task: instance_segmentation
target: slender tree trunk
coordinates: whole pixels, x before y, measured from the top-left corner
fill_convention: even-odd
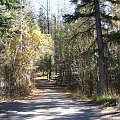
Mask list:
[[[50,27],[49,16],[49,11],[50,13],[49,9],[50,11],[49,6],[50,8],[49,0],[47,0],[47,24],[48,34],[50,34]],[[49,63],[48,68],[48,76],[47,74],[48,78],[48,81],[52,80],[51,79],[51,71],[52,73],[51,68],[51,55],[48,62],[49,62],[48,65]]]
[[[100,9],[99,0],[94,0],[94,6],[95,12],[96,26],[97,37],[98,43],[98,48],[99,62],[99,78],[97,91],[97,95],[99,96],[103,96],[105,92],[105,77],[106,79],[105,72],[105,64],[104,53],[104,49],[102,35],[101,21],[100,14]]]
[[[49,26],[50,28],[49,19],[49,0],[47,0],[47,22],[48,34],[50,33],[50,29]]]
[[[47,78],[49,82],[51,79],[51,74],[52,70],[51,66],[52,68],[51,63],[51,56],[48,57],[48,58],[47,71]]]

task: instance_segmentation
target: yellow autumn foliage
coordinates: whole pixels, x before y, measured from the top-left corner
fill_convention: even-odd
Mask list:
[[[54,42],[51,36],[52,35],[46,34],[42,34],[39,27],[37,27],[32,30],[30,31],[28,28],[28,32],[25,33],[24,36],[25,41],[28,41],[29,39],[29,41],[32,45],[32,47],[35,47],[40,50],[39,51],[40,56],[44,56],[45,54],[52,55],[53,54],[54,46]]]
[[[37,27],[30,31],[27,27],[28,32],[27,33],[25,29],[25,34],[24,32],[22,42],[19,37],[18,39],[17,37],[13,38],[10,39],[6,49],[5,57],[6,61],[10,61],[16,58],[16,56],[17,54],[19,59],[17,60],[22,62],[19,63],[25,62],[24,61],[29,59],[30,61],[34,61],[34,60],[39,58],[40,60],[40,56],[42,59],[46,54],[49,55],[53,55],[54,47],[54,42],[51,36],[47,34],[42,34],[39,29],[38,27]],[[22,52],[20,52],[20,48],[22,47]]]
[[[46,54],[51,55],[53,54],[54,46],[53,48],[54,44],[52,37],[50,35],[42,34],[40,31],[39,27],[30,28],[26,25],[24,25],[22,33],[22,37],[17,35],[17,36],[8,39],[6,43],[6,48],[3,56],[4,60],[4,63],[2,69],[4,80],[5,81],[6,81],[8,87],[10,87],[11,91],[14,91],[14,94],[22,93],[23,91],[23,95],[25,93],[23,90],[23,86],[25,86],[24,89],[25,91],[29,90],[29,86],[31,86],[31,75],[35,68],[34,65],[36,61],[42,59]],[[13,81],[13,83],[15,82],[14,86],[11,87],[11,83],[9,83],[9,81]],[[9,94],[10,91],[9,91],[5,94]],[[19,89],[18,87],[19,85]]]

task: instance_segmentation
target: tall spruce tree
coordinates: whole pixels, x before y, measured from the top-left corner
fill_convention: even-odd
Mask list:
[[[14,19],[15,21],[15,16],[13,11],[21,7],[20,6],[20,5],[18,1],[16,0],[4,0],[0,1],[0,36],[2,36],[9,33],[9,29],[11,28],[11,24],[13,24]]]
[[[99,71],[98,82],[97,95],[99,96],[103,96],[105,93],[105,82],[106,78],[105,69],[105,62],[104,49],[104,45],[102,33],[102,25],[101,18],[105,17],[103,18],[117,19],[116,17],[107,15],[106,14],[102,12],[102,8],[100,7],[102,5],[99,4],[102,4],[103,7],[104,5],[104,3],[108,0],[104,1],[101,1],[101,2],[98,0],[72,0],[70,1],[76,5],[75,10],[75,12],[71,15],[69,14],[64,16],[66,22],[70,22],[75,21],[81,18],[81,19],[84,18],[90,18],[94,20],[92,21],[95,21],[96,30],[95,28],[96,34],[96,36],[95,34],[97,41],[98,46],[98,50],[97,53],[98,51],[99,61],[98,59],[99,67]],[[114,2],[119,3],[119,0],[116,1],[112,0],[111,1],[109,0],[110,2],[114,3],[116,3]]]

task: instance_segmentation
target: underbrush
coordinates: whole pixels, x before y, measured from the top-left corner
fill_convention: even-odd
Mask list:
[[[70,97],[74,98],[72,99],[85,100],[90,100],[99,105],[99,104],[103,104],[111,101],[114,100],[118,102],[119,102],[119,101],[120,97],[119,99],[117,96],[110,96],[108,95],[104,96],[100,96],[100,97],[95,95],[91,96],[83,94],[85,93],[80,92],[80,90],[72,89],[71,87],[67,87],[66,86],[65,91],[70,93]]]
[[[96,103],[97,104],[103,104],[107,102],[109,102],[113,100],[118,101],[118,98],[117,97],[107,96],[99,96],[101,97],[97,96],[93,96],[95,97],[92,97],[92,101]]]
[[[83,100],[90,100],[89,97],[81,92],[79,92],[81,91],[75,88],[76,89],[74,89],[70,87],[65,87],[65,91],[70,93],[70,97],[74,99]]]
[[[29,92],[23,95],[22,93],[22,95],[16,94],[16,95],[12,97],[8,96],[0,96],[0,102],[3,101],[8,101],[21,100],[35,100],[44,93],[43,92],[41,89],[37,89],[36,87],[31,87],[33,88],[29,91],[27,91]]]

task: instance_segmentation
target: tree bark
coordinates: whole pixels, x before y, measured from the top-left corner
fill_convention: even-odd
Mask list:
[[[104,51],[104,46],[102,36],[101,20],[100,15],[100,9],[99,0],[94,0],[94,5],[95,13],[96,25],[96,29],[98,44],[98,48],[99,62],[99,77],[98,82],[97,95],[99,96],[103,96],[105,92],[105,77],[106,79],[105,70],[105,66]]]
[[[48,59],[47,72],[47,78],[49,82],[51,79],[51,74],[52,70],[51,66],[52,68],[51,63],[51,57],[50,55]]]

